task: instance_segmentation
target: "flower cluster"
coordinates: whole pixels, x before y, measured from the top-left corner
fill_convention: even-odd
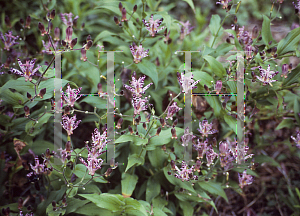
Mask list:
[[[137,63],[141,62],[142,58],[147,57],[148,55],[149,49],[145,50],[142,46],[142,45],[141,43],[138,47],[134,42],[132,43],[134,44],[130,45],[130,50],[134,58],[134,61],[137,65]]]
[[[169,118],[172,120],[173,119],[173,115],[178,112],[178,111],[182,109],[183,108],[179,108],[177,105],[177,102],[174,102],[170,107],[169,105],[168,110],[166,119],[170,119]]]
[[[78,126],[78,125],[81,121],[82,120],[78,120],[76,123],[76,115],[74,115],[74,116],[70,118],[66,115],[62,116],[62,122],[61,124],[63,128],[67,131],[68,135],[69,136],[73,134],[73,130],[75,130]]]
[[[51,41],[50,43],[50,39],[46,44],[44,40],[42,40],[42,43],[45,49],[46,50],[42,50],[42,53],[49,54],[49,55],[53,54],[52,49],[51,51],[52,46]],[[55,50],[56,48],[57,50],[58,42],[58,41],[56,41],[53,45]]]
[[[199,120],[199,129],[197,129],[202,135],[204,137],[206,136],[207,138],[209,134],[213,134],[219,132],[216,129],[212,129],[212,125],[213,127],[212,123],[208,124],[208,122],[205,118],[201,123]]]
[[[64,101],[65,101],[67,105],[73,107],[76,100],[77,101],[81,96],[80,94],[78,97],[78,95],[80,92],[82,88],[82,87],[77,88],[79,89],[71,89],[69,83],[68,84],[67,89],[65,93],[63,93],[63,95]]]
[[[153,20],[153,15],[152,13],[148,22],[144,19],[142,20],[147,29],[152,37],[154,37],[156,33],[164,29],[166,27],[164,26],[160,28],[158,27],[162,24],[163,18],[159,19]]]
[[[39,159],[38,157],[35,157],[35,165],[30,164],[30,166],[33,171],[27,174],[27,177],[30,179],[35,178],[33,177],[38,177],[39,176],[50,169],[46,167],[45,163],[45,159],[42,164],[40,164]]]
[[[69,27],[70,26],[76,26],[77,21],[79,17],[80,16],[75,16],[74,20],[72,19],[73,15],[71,12],[69,13],[61,13],[60,15],[61,19],[65,25]]]
[[[182,93],[186,93],[191,90],[197,88],[196,86],[200,80],[197,80],[196,83],[193,79],[193,75],[192,73],[190,77],[187,77],[182,73],[177,72],[177,78],[179,82],[182,87],[183,88]]]
[[[100,151],[102,151],[106,145],[110,140],[107,140],[107,127],[102,134],[102,136],[98,130],[98,128],[96,128],[95,127],[94,132],[92,135],[92,146]]]
[[[239,174],[239,185],[242,189],[245,185],[249,185],[253,183],[253,177],[251,175],[247,175],[247,171],[245,169],[243,173],[244,174]]]
[[[189,169],[185,161],[182,161],[182,164],[180,170],[175,164],[175,170],[178,172],[174,174],[175,177],[182,180],[182,182],[185,181],[189,181],[191,179],[198,180],[198,176],[197,175],[193,175],[194,165],[190,168]]]
[[[4,37],[2,32],[0,32],[0,38],[4,44],[4,50],[5,50],[9,51],[12,46],[19,44],[19,43],[15,41],[20,37],[18,36],[14,36],[12,35],[12,31],[9,31],[7,34],[6,32]]]
[[[262,68],[261,66],[258,67],[260,72],[260,76],[256,76],[256,78],[262,82],[263,82],[263,86],[264,85],[268,84],[272,86],[272,84],[271,83],[276,81],[278,80],[272,80],[272,78],[280,72],[276,71],[278,72],[270,71],[270,66],[269,64],[267,70]]]
[[[25,64],[22,63],[20,59],[18,59],[18,63],[20,68],[21,68],[21,71],[17,70],[18,69],[12,68],[10,70],[11,72],[21,76],[25,77],[25,78],[26,83],[29,79],[30,82],[32,80],[32,76],[35,75],[35,74],[41,66],[39,66],[33,70],[36,59],[30,60],[32,61],[27,60]]]
[[[184,134],[181,138],[182,144],[182,146],[188,146],[189,142],[192,141],[193,138],[196,138],[195,134],[194,136],[192,132],[189,133],[189,127],[186,127],[185,132],[184,130]]]

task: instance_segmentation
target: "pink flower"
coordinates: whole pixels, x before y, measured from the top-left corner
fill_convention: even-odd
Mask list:
[[[68,135],[69,136],[73,134],[73,130],[75,130],[78,126],[78,125],[81,121],[82,120],[78,120],[76,123],[76,115],[74,115],[74,116],[70,118],[66,115],[62,116],[62,122],[61,124],[63,128],[67,131]]]
[[[205,118],[202,122],[202,124],[199,120],[199,129],[197,129],[202,135],[204,137],[206,136],[207,138],[209,134],[213,134],[218,132],[217,130],[213,129],[212,128],[212,123],[210,124],[208,124],[208,122]]]
[[[239,176],[238,175],[239,179],[239,185],[242,189],[245,185],[249,185],[252,184],[253,180],[253,177],[251,175],[247,175],[246,172],[247,172],[245,169],[242,175],[240,174],[238,174]]]
[[[297,132],[297,137],[296,138],[292,136],[291,137],[294,141],[296,143],[296,147],[300,149],[300,132]]]
[[[180,170],[175,164],[175,168],[177,172],[177,173],[174,174],[175,177],[182,180],[182,182],[185,181],[189,181],[191,179],[198,180],[198,176],[194,175],[193,174],[194,164],[191,168],[187,168],[189,167],[187,166],[185,161],[182,161],[182,164]]]
[[[207,164],[208,168],[212,163],[216,156],[217,158],[218,154],[215,152],[214,151],[211,145],[207,148],[206,154]]]
[[[72,20],[73,14],[71,13],[61,13],[60,15],[61,19],[66,26],[67,24],[68,28],[69,26],[73,26],[74,22],[76,22],[79,17],[80,16],[77,16],[73,19],[75,20]]]
[[[295,8],[295,12],[299,14],[297,15],[300,16],[300,0],[297,0],[297,1],[296,5],[294,2],[292,2]]]
[[[191,74],[191,76],[189,78],[185,77],[186,76],[182,73],[177,72],[177,78],[179,82],[182,87],[183,88],[182,93],[187,93],[187,91],[189,91],[198,87],[195,86],[201,81],[199,80],[195,82],[193,79],[193,74]]]
[[[223,9],[227,9],[228,7],[228,3],[232,1],[233,0],[218,0],[220,1],[215,3],[218,4],[219,4],[223,5]]]
[[[110,141],[111,140],[107,140],[107,130],[106,128],[102,135],[100,133],[98,130],[98,128],[95,128],[94,133],[92,133],[92,139],[93,143],[92,146],[97,149],[97,150],[102,151],[102,149],[108,144],[106,143]]]
[[[189,127],[187,127],[184,132],[184,136],[183,134],[181,138],[182,144],[182,146],[188,146],[188,144],[191,140],[192,141],[193,138],[196,138],[195,134],[194,136],[192,132],[189,133]]]
[[[143,93],[144,95],[145,93],[145,92],[153,83],[148,84],[147,86],[143,87],[144,83],[144,81],[146,77],[145,75],[141,77],[137,80],[135,78],[133,74],[132,76],[132,81],[129,81],[129,83],[131,86],[124,84],[124,87],[133,93],[133,97],[141,97]]]
[[[177,105],[177,102],[175,102],[170,106],[168,107],[168,111],[166,119],[170,119],[169,118],[172,120],[173,119],[172,116],[177,112],[183,108],[179,108]]]
[[[160,28],[158,28],[161,24],[163,20],[163,18],[159,19],[153,20],[153,14],[151,14],[149,21],[148,23],[145,19],[142,20],[147,29],[152,37],[154,37],[156,33],[164,29],[166,27],[164,26]]]
[[[101,164],[102,166],[103,161],[100,157],[98,160],[98,157],[104,152],[100,152],[95,148],[90,149],[87,145],[88,152],[87,163],[85,162],[83,158],[79,158],[82,163],[86,166],[88,170],[90,175],[93,176],[95,175],[95,171],[99,169],[101,169]]]
[[[188,27],[192,24],[189,23],[189,20],[185,22],[181,22],[179,23],[183,26],[181,26],[180,38],[182,41],[185,37],[186,36],[189,34],[190,34],[190,33],[194,27],[195,26],[191,27]]]
[[[134,42],[132,43],[134,44],[130,45],[130,50],[134,58],[134,61],[137,65],[137,63],[141,62],[142,58],[147,57],[148,55],[149,50],[150,49],[146,50],[142,47],[142,45],[141,43],[138,47]]]
[[[229,144],[227,142],[223,142],[221,141],[219,145],[219,149],[220,163],[221,167],[224,167],[225,170],[228,170],[230,167],[232,163],[235,159],[234,154],[229,147]]]
[[[146,110],[148,107],[149,106],[145,104],[149,101],[148,100],[146,96],[144,99],[140,98],[133,97],[132,102],[132,104],[134,108],[134,115],[140,114],[140,112]]]
[[[11,72],[21,76],[25,77],[25,78],[26,83],[29,79],[30,82],[32,80],[32,76],[36,73],[41,66],[39,66],[33,70],[36,59],[31,60],[30,62],[28,59],[24,65],[18,57],[18,62],[19,66],[21,69],[21,71],[18,70],[13,68],[10,69]]]
[[[216,82],[215,89],[216,93],[219,94],[222,88],[222,82],[223,81],[219,80]]]
[[[83,87],[81,87],[77,89],[71,89],[69,84],[68,83],[67,89],[65,94],[63,93],[64,100],[66,101],[67,105],[73,107],[76,100],[77,101],[81,96],[80,94],[78,97],[78,95],[80,92],[82,88]]]
[[[208,143],[208,139],[207,138],[204,142],[200,142],[199,138],[197,141],[197,144],[193,144],[193,146],[198,153],[198,155],[197,159],[203,158],[204,154],[206,151]]]
[[[248,45],[252,44],[253,40],[252,39],[252,33],[251,33],[247,31],[245,31],[245,26],[244,26],[240,28],[239,29],[239,33],[238,31],[237,37],[241,43],[242,42],[244,45]]]
[[[16,42],[15,41],[20,37],[18,36],[14,36],[12,35],[12,31],[7,32],[9,33],[5,33],[5,37],[4,37],[2,32],[0,32],[0,38],[4,44],[4,49],[8,51],[10,50],[10,47],[16,45],[20,43]]]
[[[258,67],[260,72],[260,76],[256,76],[258,80],[259,80],[264,83],[262,84],[264,85],[268,84],[272,86],[272,84],[271,83],[276,81],[278,80],[271,80],[274,76],[278,74],[279,72],[270,71],[270,66],[269,64],[267,70],[264,69],[260,66]]]
[[[52,49],[51,51],[52,45],[50,41],[46,42],[48,43],[46,44],[43,39],[42,42],[42,43],[45,49],[46,50],[42,50],[42,53],[45,53],[50,55],[53,54]],[[55,49],[57,48],[58,42],[57,40],[54,44],[53,43]]]

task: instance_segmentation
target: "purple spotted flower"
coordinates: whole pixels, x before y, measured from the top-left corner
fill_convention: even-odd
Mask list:
[[[73,130],[75,130],[78,126],[78,125],[81,121],[82,120],[78,120],[76,123],[76,115],[74,115],[74,116],[70,118],[66,115],[62,116],[62,122],[61,124],[63,128],[67,131],[68,135],[69,136],[73,134]]]
[[[18,57],[18,62],[19,66],[21,69],[21,71],[18,70],[13,68],[10,69],[11,72],[21,76],[25,77],[25,79],[26,83],[29,79],[30,82],[32,80],[32,76],[35,75],[35,74],[41,66],[39,66],[33,70],[36,59],[31,60],[30,62],[28,59],[24,65]]]
[[[200,80],[199,80],[195,82],[193,79],[193,75],[192,73],[190,77],[187,77],[182,73],[177,72],[177,78],[179,82],[182,87],[183,88],[182,93],[186,93],[191,90],[197,88],[196,86]]]
[[[49,40],[46,44],[43,39],[42,42],[42,43],[45,49],[46,50],[42,50],[42,53],[45,53],[50,55],[53,54],[52,49],[51,51],[52,45],[50,41]],[[58,45],[58,41],[57,41],[53,44],[55,49],[56,49]]]
[[[215,3],[218,4],[219,4],[223,5],[223,9],[227,9],[228,7],[228,3],[232,1],[233,0],[218,0],[220,1]]]
[[[86,147],[88,150],[87,164],[86,162],[83,158],[79,158],[82,163],[86,166],[88,170],[90,175],[93,176],[95,175],[95,171],[98,171],[96,170],[101,169],[101,164],[102,166],[103,160],[100,158],[98,158],[101,154],[105,152],[106,151],[100,152],[95,148],[89,148],[89,146],[86,146]]]
[[[196,138],[195,134],[194,136],[192,132],[189,132],[189,127],[187,127],[184,132],[184,135],[181,136],[182,146],[188,146],[189,142],[192,141],[193,138]]]
[[[134,61],[137,65],[137,63],[141,62],[142,58],[147,57],[148,55],[149,49],[145,50],[142,46],[142,45],[141,43],[138,47],[134,42],[132,43],[134,44],[130,45],[130,50],[134,58]]]
[[[222,168],[223,166],[225,170],[227,170],[231,167],[232,163],[235,159],[234,154],[229,147],[229,143],[227,142],[223,142],[221,141],[219,145],[219,150],[220,164]]]
[[[111,140],[107,140],[107,129],[105,129],[105,130],[102,134],[102,136],[98,130],[98,128],[96,128],[95,127],[94,132],[92,135],[92,144],[93,148],[95,148],[100,151],[104,150],[102,149],[108,144],[106,143],[110,141]]]
[[[218,80],[215,85],[215,90],[217,94],[219,94],[222,88],[222,81],[220,80]]]
[[[185,161],[182,161],[182,164],[180,170],[175,164],[175,168],[177,172],[177,173],[174,174],[175,177],[182,180],[182,182],[185,181],[189,181],[191,179],[198,180],[198,176],[194,175],[193,174],[194,165],[190,168],[189,169]]]
[[[12,31],[7,31],[9,32],[4,34],[6,35],[4,37],[2,32],[0,32],[0,38],[4,44],[4,49],[8,51],[9,51],[12,46],[19,44],[18,42],[14,42],[20,37],[18,36],[14,36],[12,35]]]
[[[44,163],[40,164],[38,157],[35,157],[35,163],[34,167],[31,163],[30,166],[33,171],[27,174],[27,177],[30,178],[32,176],[34,176],[42,174],[45,172],[49,170],[45,165],[45,161],[42,162]]]
[[[205,118],[202,122],[202,124],[199,120],[199,129],[197,129],[202,135],[204,137],[206,136],[207,138],[209,134],[213,134],[218,132],[217,130],[213,129],[212,128],[212,123],[208,124],[208,122]]]
[[[271,83],[276,81],[278,80],[272,80],[272,78],[280,72],[276,71],[278,72],[270,71],[270,66],[269,64],[267,70],[262,68],[261,66],[258,67],[260,72],[260,76],[256,76],[258,80],[259,80],[264,83],[262,84],[264,85],[268,84],[272,86],[272,84]]]
[[[144,76],[140,77],[137,81],[136,79],[133,74],[132,77],[132,81],[129,81],[129,83],[131,86],[124,84],[124,87],[133,93],[133,97],[141,97],[143,93],[144,95],[145,93],[145,92],[153,83],[148,84],[147,86],[143,87],[146,76]]]
[[[63,93],[63,96],[65,101],[67,105],[73,107],[76,100],[77,100],[82,96],[77,94],[81,93],[80,92],[82,88],[83,87],[81,87],[77,89],[71,89],[69,83],[67,87],[66,93]]]
[[[180,22],[181,25],[180,38],[182,41],[187,35],[191,34],[190,33],[194,28],[194,26],[190,27],[191,23],[190,25],[189,20],[185,22]]]
[[[71,13],[61,13],[60,15],[61,19],[65,25],[69,26],[73,26],[74,24],[75,23],[76,23],[78,18],[80,17],[78,16],[76,16],[73,21],[73,18],[72,20],[73,14]]]
[[[297,136],[296,138],[292,136],[291,137],[294,141],[296,143],[296,147],[300,149],[300,131],[299,133],[298,131]]]
[[[194,149],[198,152],[197,160],[198,159],[203,158],[204,155],[207,149],[208,141],[208,140],[207,138],[204,142],[200,142],[199,138],[197,141],[197,144],[193,144]]]
[[[149,107],[148,106],[146,103],[148,102],[148,98],[146,96],[144,99],[135,97],[133,97],[132,102],[132,104],[134,108],[134,115],[136,115],[140,114],[140,112],[145,110]]]
[[[245,45],[249,45],[252,44],[253,40],[252,39],[252,33],[245,30],[245,26],[244,26],[240,28],[239,29],[237,36],[240,42]]]
[[[183,108],[179,108],[177,105],[177,102],[175,102],[170,106],[168,107],[168,111],[166,119],[170,119],[169,118],[172,120],[173,119],[172,116],[177,112]]]
[[[297,0],[297,3],[292,2],[295,8],[296,15],[297,13],[300,18],[300,0]]]
[[[149,32],[152,37],[154,37],[156,33],[164,29],[166,27],[164,26],[160,28],[159,27],[161,24],[163,20],[163,18],[159,19],[153,20],[153,14],[151,14],[149,21],[147,21],[144,19],[143,18],[143,22],[146,27],[146,28]]]
[[[210,146],[208,146],[206,153],[207,164],[208,168],[213,162],[213,160],[219,155],[215,152],[214,152],[213,148],[210,144]]]
[[[242,189],[245,185],[249,185],[252,184],[253,180],[253,176],[245,174],[248,172],[245,170],[244,170],[243,174],[238,174],[239,176],[238,175],[239,179],[239,185]]]

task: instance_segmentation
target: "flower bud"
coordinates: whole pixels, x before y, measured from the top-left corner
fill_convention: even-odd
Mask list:
[[[66,47],[67,44],[65,40],[61,40],[63,41],[61,43],[63,47]]]
[[[22,18],[20,18],[20,23],[22,26],[23,28],[24,24],[24,19]]]
[[[127,12],[125,8],[123,8],[122,11],[122,17],[121,22],[126,21],[128,21],[126,17],[126,12]]]
[[[53,24],[50,20],[48,26],[49,31],[52,31],[53,27]]]
[[[73,30],[71,26],[69,26],[66,30],[66,42],[69,43],[72,41],[72,36]]]
[[[123,119],[121,117],[118,121],[116,128],[119,129],[120,129],[123,122]]]
[[[230,44],[231,43],[230,38],[226,38],[226,42]]]
[[[261,41],[262,40],[262,36],[261,35],[258,39],[258,41]]]
[[[50,20],[50,12],[48,12],[46,16],[46,19],[47,21]]]
[[[160,122],[163,128],[165,125],[165,119],[164,118],[160,118]]]
[[[272,56],[275,58],[277,58],[278,54],[276,53]]]
[[[81,51],[81,56],[80,60],[83,60],[84,62],[87,61],[86,53],[86,49],[84,48],[82,48]]]
[[[178,119],[176,119],[173,123],[173,128],[177,126],[176,125],[178,124]]]
[[[209,91],[209,89],[207,85],[205,83],[204,85],[204,89],[207,91]]]
[[[50,152],[49,147],[47,150],[46,148],[45,156],[46,158],[50,158]]]
[[[27,98],[30,99],[33,97],[31,95],[28,91],[27,93]]]
[[[257,38],[259,31],[258,32],[258,27],[256,24],[252,30],[252,39],[253,39]]]
[[[71,51],[73,48],[77,43],[77,38],[74,39],[70,42],[70,46],[69,44]]]
[[[148,114],[147,118],[146,116],[146,121],[149,123],[150,122],[151,114]]]
[[[41,89],[38,95],[38,97],[39,95],[42,99],[43,97],[46,93],[46,88],[42,88],[44,89]]]
[[[238,20],[237,21],[237,16],[234,16],[234,23],[236,24]]]
[[[176,131],[175,128],[173,128],[171,129],[172,137],[170,138],[175,139],[173,138],[177,139]]]
[[[85,49],[88,50],[92,47],[93,42],[90,40],[89,40],[85,46]]]
[[[114,16],[114,22],[115,22],[117,26],[118,24],[119,26],[120,22],[118,18],[119,17]]]
[[[54,30],[54,41],[59,41],[60,39],[60,30],[57,26]]]
[[[23,206],[23,199],[20,197],[18,201],[18,209],[21,210]]]
[[[56,203],[53,199],[52,204],[53,205],[51,206],[56,207]]]
[[[44,25],[40,22],[38,23],[38,27],[41,32],[41,36],[44,36],[44,34],[47,34],[47,30],[46,32]]]
[[[266,50],[267,53],[271,53],[272,49],[273,48],[270,48]]]
[[[289,64],[289,69],[287,70],[291,71],[292,69],[292,63]]]
[[[159,135],[161,131],[161,127],[160,127],[157,129],[156,136],[160,136]]]
[[[197,171],[199,174],[200,170],[200,169],[202,162],[199,160],[196,161],[196,167],[195,165],[194,171]]]
[[[137,8],[137,5],[134,5],[133,9],[133,13],[136,12]]]
[[[283,77],[287,78],[287,76],[289,67],[288,64],[283,64],[282,67],[282,72],[281,77],[285,76]]]
[[[120,92],[121,97],[122,96],[124,95],[124,91],[122,89]]]
[[[73,25],[76,29],[77,27],[77,22],[79,17],[78,16],[74,18],[73,23]]]
[[[272,44],[272,40],[271,42],[270,40],[268,44],[271,45]]]
[[[143,127],[146,131],[147,129],[147,127],[145,122],[143,122]]]
[[[70,114],[70,107],[68,106],[67,105],[64,109],[64,115],[66,115]]]
[[[173,146],[171,149],[171,152],[174,152],[175,150],[175,148]]]
[[[30,110],[28,106],[24,106],[25,116],[26,117],[30,115]]]
[[[155,61],[156,66],[160,66],[159,58],[157,57]]]
[[[124,135],[126,132],[127,131],[123,131],[122,130],[121,135]]]
[[[176,166],[174,160],[171,160],[171,164],[172,170],[173,170],[177,169],[175,168]]]
[[[11,29],[11,24],[10,20],[8,16],[5,16],[5,23],[9,29],[10,27]]]
[[[69,152],[71,151],[71,142],[69,141],[67,141],[65,147],[66,151]]]
[[[55,9],[53,9],[50,14],[50,19],[54,19],[55,15]]]
[[[67,205],[67,200],[65,196],[62,200],[62,204],[65,208]]]
[[[134,133],[132,128],[129,124],[128,129],[132,136],[133,132]]]
[[[217,94],[219,94],[220,90],[221,92],[222,86],[222,82],[223,81],[219,80],[216,82],[216,86],[215,89]]]
[[[119,9],[121,13],[122,11],[123,6],[121,2],[119,4]]]
[[[139,134],[137,130],[136,134],[138,137]]]
[[[98,91],[99,96],[102,92],[103,94],[102,86],[101,82],[100,84],[99,82],[97,86],[98,90]]]
[[[88,35],[86,41],[88,41],[86,42],[91,41],[91,35]]]
[[[26,28],[30,29],[31,19],[31,17],[29,16],[27,16],[26,21],[25,28]]]
[[[110,175],[112,172],[112,168],[108,168],[106,172],[105,173],[105,177],[111,176]]]

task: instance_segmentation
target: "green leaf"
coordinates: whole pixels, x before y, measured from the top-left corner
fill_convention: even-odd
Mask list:
[[[280,164],[271,157],[267,155],[256,155],[255,157],[254,155],[255,162],[256,162],[261,164],[266,162],[271,163],[269,164],[276,167],[280,167]]]
[[[144,164],[144,159],[143,157],[139,157],[137,154],[133,154],[128,157],[128,162],[125,172],[127,172],[130,168],[136,164],[139,165]]]
[[[294,83],[298,82],[300,75],[300,64],[295,68],[294,68],[288,76],[283,82],[282,87],[288,86]]]
[[[237,93],[237,82],[233,81],[227,81],[228,86],[230,87],[231,93]]]
[[[136,186],[138,180],[138,176],[134,174],[132,175],[127,173],[123,173],[122,176],[121,184],[122,190],[122,195],[125,197],[130,197],[132,194]]]
[[[67,195],[68,193],[68,197],[71,198],[77,195],[78,189],[78,187],[74,187],[72,188],[68,188],[66,192]]]
[[[105,30],[103,31],[97,35],[94,41],[95,44],[97,41],[102,39],[105,38],[117,35],[117,34],[111,32],[107,30]]]
[[[211,34],[214,36],[218,36],[216,35],[219,28],[221,24],[221,19],[219,15],[217,14],[213,14],[215,15],[212,15],[209,26],[210,32],[211,30]]]
[[[52,204],[53,203],[49,204],[46,210],[46,214],[49,216],[57,216],[64,215],[66,211],[66,209],[64,208],[58,208],[58,209],[54,211],[53,208]]]
[[[98,206],[98,207],[103,208],[109,210],[113,212],[120,212],[124,209],[125,203],[123,200],[124,199],[121,195],[104,193],[99,195],[97,194],[77,194],[80,196],[89,200]]]
[[[50,113],[45,113],[42,117],[38,119],[37,123],[33,122],[34,121],[30,121],[26,124],[25,128],[25,132],[26,131],[28,135],[33,136],[34,136],[41,132],[40,131],[45,129],[46,128],[42,126],[47,123],[50,117],[54,115]]]
[[[46,88],[46,94],[44,95],[42,100],[45,100],[53,97],[54,93],[54,88],[55,88],[54,84],[59,82],[60,83],[61,81],[61,86],[62,88],[70,81],[63,79],[56,78],[53,78],[49,79],[45,81],[41,81],[40,86],[39,84],[39,89],[37,90],[37,94],[41,89]]]
[[[136,215],[138,216],[143,215],[147,216],[148,215],[144,206],[136,200],[132,198],[125,198],[124,200],[126,205],[125,208],[125,213],[129,214],[130,215]]]
[[[194,75],[193,78],[193,79],[197,81],[197,80],[201,80],[199,84],[203,86],[206,85],[210,88],[212,86],[212,82],[210,82],[215,80],[211,77],[211,75],[206,72],[200,71],[193,71],[192,74]]]
[[[263,15],[262,33],[262,38],[266,46],[271,41],[275,42],[272,36],[270,26],[270,20],[267,16]]]
[[[206,55],[206,56],[203,57],[209,64],[211,66],[213,73],[217,75],[217,76],[221,78],[225,75],[226,75],[226,72],[224,68],[221,63],[214,58],[214,57]]]
[[[277,48],[277,53],[279,57],[284,54],[293,51],[295,51],[296,47],[300,40],[300,27],[299,27],[295,29],[288,33],[286,37],[279,42]]]
[[[180,208],[183,210],[183,215],[188,216],[193,216],[194,210],[193,206],[188,202],[184,201],[179,201]]]
[[[86,102],[85,103],[91,104],[90,105],[99,109],[107,109],[107,100],[101,98],[96,96],[89,96],[85,97],[82,101],[81,99],[80,103]]]
[[[85,176],[84,180],[87,181],[90,179],[91,179],[91,175],[90,175],[87,173],[86,172],[87,169],[85,165],[83,164],[76,164],[75,170],[73,170],[73,173],[80,179],[82,179],[84,175],[85,175]],[[108,183],[108,181],[104,179],[104,177],[98,174],[95,174],[93,180],[94,181],[100,183]]]
[[[89,202],[88,200],[84,200],[73,198],[67,198],[67,201],[66,214],[68,214],[76,211],[77,214],[77,211],[76,210],[81,207],[85,205]]]
[[[155,90],[157,89],[158,85],[158,74],[156,69],[156,65],[149,61],[145,59],[143,59],[142,62],[141,62],[136,65],[139,70],[144,74],[151,78],[155,86]]]
[[[83,204],[79,204],[78,209],[76,209],[76,213],[79,214],[91,216],[104,216],[102,215],[109,216],[115,216],[115,214],[110,211],[106,209],[100,208],[96,205],[93,203],[89,203],[83,206],[81,205]],[[82,200],[80,201],[84,201],[86,200]]]
[[[10,91],[12,90],[7,89],[2,91],[1,90],[0,97],[4,102],[5,102],[14,106],[14,107],[16,106],[20,108],[24,106],[22,105],[20,105],[24,103],[24,99],[23,95],[19,94],[21,93],[15,92]]]
[[[237,134],[237,119],[230,115],[227,115],[227,113],[224,117],[225,122],[226,122],[233,131]]]
[[[164,167],[164,162],[166,161],[167,157],[167,156],[163,150],[162,151],[161,147],[156,147],[156,149],[152,151],[148,151],[148,157],[150,162],[152,166],[159,169],[163,167]]]
[[[275,128],[275,130],[279,130],[283,128],[288,128],[290,129],[294,127],[294,124],[293,119],[289,118],[290,119],[283,119],[279,125]]]
[[[155,14],[160,15],[163,17],[163,22],[168,30],[171,28],[172,21],[172,17],[167,13],[169,12],[163,11],[159,11]]]
[[[169,216],[165,213],[160,209],[156,207],[153,207],[153,215],[158,216]]]
[[[199,186],[204,190],[208,191],[210,193],[217,195],[219,195],[225,199],[228,204],[228,199],[226,194],[220,183],[213,182],[209,181],[211,182],[198,182]]]
[[[134,136],[130,135],[123,135],[119,137],[115,142],[115,144],[120,143],[128,142],[129,141],[133,141],[134,140]]]
[[[221,113],[222,107],[220,100],[221,99],[217,96],[208,96],[210,97],[206,97],[206,100],[209,104],[214,110],[214,112],[217,118],[218,117],[219,117]]]
[[[189,4],[195,14],[195,8],[194,4],[192,0],[183,0]]]
[[[148,179],[147,183],[146,196],[146,201],[150,203],[151,203],[151,200],[156,197],[156,196],[160,194],[161,188],[161,186],[158,180],[153,176],[152,176]]]

